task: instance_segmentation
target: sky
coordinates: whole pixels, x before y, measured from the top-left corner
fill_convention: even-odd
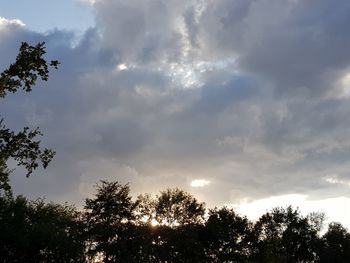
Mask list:
[[[51,70],[49,82],[39,84],[30,94],[19,93],[7,96],[0,105],[1,114],[9,128],[18,129],[24,126],[40,127],[45,135],[42,139],[43,146],[53,148],[57,153],[54,160],[46,170],[39,170],[27,180],[20,168],[13,174],[12,181],[15,191],[33,198],[44,196],[47,200],[75,202],[79,207],[86,198],[94,193],[94,185],[99,179],[117,180],[122,183],[130,183],[133,195],[147,192],[155,194],[167,188],[179,187],[191,193],[210,207],[228,205],[255,219],[271,207],[291,204],[300,208],[303,213],[314,211],[325,212],[329,221],[338,221],[350,228],[350,214],[346,211],[350,200],[350,30],[350,1],[312,0],[308,1],[294,0],[104,0],[88,1],[0,0],[0,71],[15,59],[21,40],[32,44],[45,41],[47,49],[47,59],[58,59],[61,63],[59,70]]]

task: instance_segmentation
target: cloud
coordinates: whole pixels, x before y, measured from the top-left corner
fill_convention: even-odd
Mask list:
[[[346,94],[350,62],[347,50],[350,38],[347,32],[349,3],[341,0],[336,6],[332,1],[286,1],[268,0],[248,1],[244,0],[143,1],[122,1],[102,0],[94,3],[96,14],[96,27],[88,29],[77,43],[75,33],[56,30],[43,35],[17,25],[6,24],[0,33],[2,64],[3,68],[15,58],[20,41],[46,41],[48,57],[61,60],[59,71],[52,71],[49,83],[40,83],[32,93],[6,97],[0,106],[5,119],[10,127],[33,126],[39,125],[45,133],[43,143],[57,150],[57,156],[49,168],[24,183],[22,176],[14,176],[16,191],[61,200],[69,199],[79,203],[91,189],[87,186],[104,177],[130,182],[134,193],[156,192],[167,187],[180,187],[193,193],[210,206],[239,202],[242,198],[250,201],[289,194],[302,194],[314,199],[348,197],[348,188],[339,183],[331,184],[324,179],[331,174],[337,174],[337,182],[348,182],[350,143],[349,98]],[[210,183],[203,187],[191,187],[191,181],[202,177]]]
[[[196,40],[191,40],[191,43],[198,43],[195,47],[196,53],[202,58],[220,59],[230,57],[237,57],[241,71],[249,71],[271,83],[278,94],[293,95],[309,95],[313,96],[327,92],[340,72],[348,65],[348,57],[342,55],[346,52],[349,39],[346,33],[346,28],[341,26],[346,24],[348,18],[346,10],[350,7],[343,1],[335,7],[328,1],[315,2],[291,1],[284,2],[267,0],[260,1],[205,1],[205,7],[198,17],[186,20],[195,21],[188,25],[188,33]],[[333,47],[337,47],[336,53]]]
[[[343,210],[343,209],[349,201],[348,197],[329,198],[321,200],[310,200],[307,195],[297,194],[288,194],[290,195],[275,196],[250,202],[243,202],[237,205],[231,206],[238,210],[237,211],[243,215],[246,215],[250,218],[254,220],[258,220],[261,215],[262,215],[271,209],[271,207],[286,207],[291,205],[295,208],[298,208],[304,216],[308,215],[310,213],[316,212],[325,213],[326,217],[325,220],[325,224],[332,222],[341,222],[346,225],[350,218],[348,213],[338,212]]]
[[[7,19],[3,17],[0,17],[0,28],[3,29],[1,30],[6,29],[10,27],[23,27],[26,25],[19,19]]]
[[[76,0],[79,2],[85,4],[94,5],[96,2],[96,0]]]
[[[191,187],[203,187],[210,184],[210,181],[203,179],[194,179],[196,180],[192,180],[191,185],[190,183]]]

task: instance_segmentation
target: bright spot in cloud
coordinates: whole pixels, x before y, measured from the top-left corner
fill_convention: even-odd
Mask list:
[[[233,58],[228,58],[224,60],[212,61],[183,62],[179,63],[174,63],[166,64],[162,66],[168,73],[169,71],[169,76],[176,82],[181,85],[185,88],[194,88],[202,86],[204,84],[202,80],[203,75],[210,71],[231,69],[236,63],[236,59],[232,57]]]
[[[117,66],[117,70],[120,71],[127,70],[128,68],[126,64],[118,64]]]
[[[190,185],[192,187],[198,188],[199,187],[203,187],[210,184],[210,181],[203,179],[196,179],[192,181]]]

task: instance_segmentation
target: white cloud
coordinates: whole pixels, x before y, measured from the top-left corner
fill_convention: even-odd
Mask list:
[[[206,186],[210,184],[210,181],[203,179],[194,179],[196,180],[192,180],[190,186],[195,188],[202,187]]]
[[[232,207],[236,208],[239,213],[246,215],[250,218],[256,220],[262,215],[274,207],[286,207],[291,205],[295,208],[299,208],[303,215],[313,212],[324,212],[326,215],[326,223],[334,222],[340,222],[350,230],[350,215],[345,208],[350,201],[350,197],[340,197],[321,199],[310,199],[308,195],[300,194],[288,194],[286,195],[273,196],[248,202],[246,200],[242,200],[242,203],[232,205]]]
[[[0,17],[0,29],[3,29],[11,26],[18,27],[25,27],[25,26],[24,22],[19,19],[7,19],[3,17]]]
[[[337,175],[330,175],[324,178],[324,179],[327,183],[331,184],[335,184],[349,186],[350,188],[350,181],[346,180],[339,179],[339,176]]]

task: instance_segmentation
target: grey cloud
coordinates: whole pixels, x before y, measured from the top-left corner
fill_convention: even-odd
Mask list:
[[[347,72],[350,60],[346,48],[350,39],[347,33],[349,3],[341,0],[336,6],[330,1],[250,1],[143,1],[105,1],[96,2],[96,28],[88,29],[78,43],[73,32],[53,31],[43,35],[23,29],[12,29],[4,35],[0,31],[1,41],[0,50],[2,66],[6,66],[15,56],[20,41],[47,41],[48,56],[62,61],[59,71],[52,71],[49,83],[40,83],[32,93],[10,96],[1,103],[1,111],[11,127],[19,128],[24,125],[40,126],[45,134],[43,143],[57,150],[57,156],[49,168],[27,181],[18,174],[13,178],[17,191],[62,200],[66,197],[79,203],[91,189],[87,185],[101,178],[115,178],[125,182],[130,181],[136,192],[158,191],[165,187],[179,186],[195,192],[215,205],[233,202],[243,198],[251,199],[286,193],[309,193],[315,196],[332,196],[337,192],[348,195],[344,186],[326,183],[324,176],[336,173],[340,180],[349,180],[347,158],[349,151],[349,98],[339,98],[338,78]],[[221,62],[221,67],[211,67],[196,73],[202,83],[191,87],[183,87],[171,65],[175,64],[184,71],[193,70],[202,60],[213,64]],[[190,181],[197,178],[207,178],[211,183],[205,189],[189,189]],[[125,63],[126,70],[117,70],[120,63]],[[227,63],[228,59],[234,59],[234,65]]]
[[[256,73],[265,80],[273,83],[278,94],[298,94],[302,92],[303,97],[306,93],[298,90],[307,89],[306,94],[312,97],[318,94],[322,94],[333,87],[335,78],[340,77],[335,73],[349,66],[348,47],[350,39],[346,26],[349,22],[349,2],[341,1],[335,5],[330,1],[278,1],[268,0],[264,1],[216,1],[212,3],[212,8],[202,14],[201,20],[204,24],[209,23],[214,26],[205,27],[204,34],[208,40],[208,49],[224,50],[238,56],[241,69]]]
[[[168,56],[173,57],[178,57],[180,51],[181,41],[181,37],[176,27],[176,18],[178,18],[178,12],[182,10],[187,1],[171,1],[167,2],[161,1],[144,1],[141,3],[138,1],[98,1],[96,5],[97,17],[97,22],[103,35],[103,42],[106,47],[111,48],[120,53],[121,57],[127,61],[147,62],[162,59]]]

